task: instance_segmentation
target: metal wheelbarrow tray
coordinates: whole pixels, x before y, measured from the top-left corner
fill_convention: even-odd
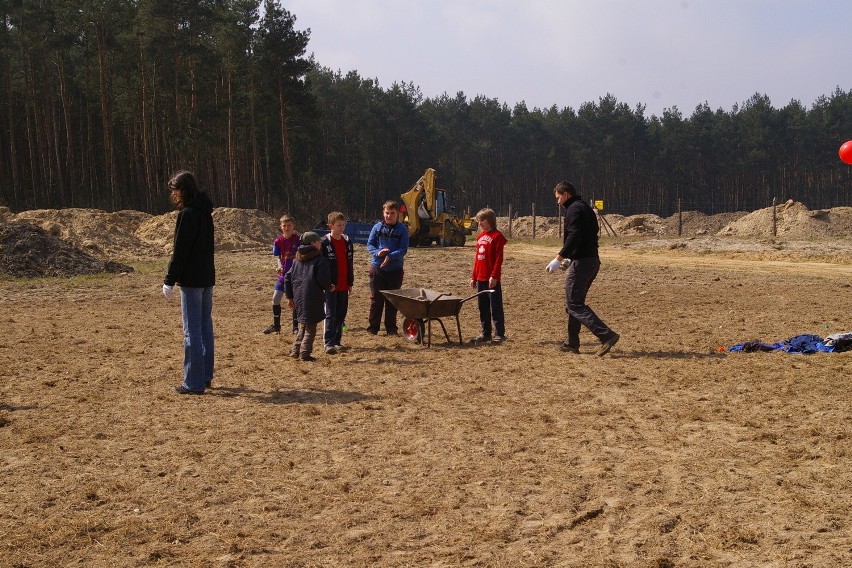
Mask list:
[[[460,321],[458,315],[463,304],[467,301],[483,293],[493,293],[494,290],[484,290],[467,297],[462,297],[423,288],[408,288],[407,289],[385,290],[380,291],[390,303],[398,309],[405,319],[403,323],[403,333],[406,338],[412,340],[418,340],[422,345],[424,334],[427,339],[427,346],[431,347],[431,323],[434,319],[440,324],[448,343],[452,343],[441,318],[455,316],[460,345],[462,341]]]

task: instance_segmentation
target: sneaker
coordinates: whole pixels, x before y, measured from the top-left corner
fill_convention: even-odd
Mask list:
[[[271,325],[267,328],[263,330],[264,335],[265,334],[271,334],[273,333],[280,334],[280,325],[278,326],[274,325]]]
[[[299,352],[300,351],[291,351],[288,355],[292,358],[298,359],[300,357]]]
[[[480,334],[480,335],[472,339],[471,341],[475,343],[485,342],[489,342],[492,341],[492,336],[489,334]]]
[[[179,394],[203,395],[205,390],[201,389],[191,389],[183,385],[181,385],[174,388],[174,391]]]
[[[299,357],[301,361],[309,362],[313,362],[316,361],[316,358],[310,355],[303,355]]]
[[[335,345],[335,347],[338,352],[342,352],[348,350],[349,348],[350,347],[345,347],[341,345]]]
[[[338,353],[336,346],[330,345],[332,346],[327,346],[325,349],[325,353],[329,355],[333,355]]]
[[[613,346],[617,343],[620,338],[620,335],[614,332],[611,338],[604,342],[602,344],[597,353],[598,356],[603,356],[607,354]]]
[[[505,341],[506,337],[502,335],[494,335],[492,341],[496,343],[501,343]]]
[[[562,343],[559,348],[560,351],[563,352],[575,354],[579,354],[580,352],[578,347],[572,346],[565,343]]]

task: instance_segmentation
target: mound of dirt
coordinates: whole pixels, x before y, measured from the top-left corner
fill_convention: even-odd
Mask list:
[[[558,236],[560,219],[557,217],[536,216],[534,225],[532,216],[513,217],[511,229],[511,236],[515,238],[533,238],[533,227],[535,224],[535,238],[553,237]],[[497,226],[504,234],[509,235],[509,217],[497,217]]]
[[[216,237],[216,244],[217,250],[237,250],[260,247],[271,247],[272,243],[279,234],[278,229],[278,220],[272,216],[262,211],[254,209],[243,209],[222,207],[214,210],[213,215]]]
[[[4,207],[0,212],[0,220],[25,222],[39,227],[49,234],[69,242],[90,254],[102,258],[119,255],[127,257],[140,257],[171,254],[177,211],[155,216],[140,211],[124,210],[112,213],[96,209],[82,209],[78,208],[30,210],[15,215]],[[213,213],[217,250],[238,250],[269,246],[278,235],[276,219],[262,211],[231,208],[216,208]]]
[[[840,207],[810,211],[803,203],[790,201],[776,207],[776,231],[778,237],[797,239],[852,236],[852,207]],[[772,206],[751,213],[741,212],[732,212],[708,215],[698,211],[689,211],[681,213],[683,237],[703,236],[772,237]],[[615,232],[616,236],[678,236],[678,214],[673,215],[664,219],[654,214],[640,214],[628,216],[611,213],[605,215],[604,219]],[[559,235],[560,221],[558,217],[537,217],[535,218],[536,238],[555,237]],[[511,237],[532,238],[533,219],[530,215],[512,219]],[[498,217],[498,228],[508,235],[508,217]],[[602,234],[609,234],[604,222],[600,222]]]
[[[278,221],[264,211],[222,207],[213,210],[215,247],[217,251],[228,251],[249,249],[270,246],[278,235]],[[177,211],[173,211],[163,215],[151,217],[140,224],[135,232],[136,238],[162,253],[171,254]]]
[[[840,237],[852,235],[852,207],[841,207],[811,211],[802,203],[790,200],[775,208],[775,222],[777,236],[791,238]],[[725,236],[771,237],[773,228],[773,207],[768,207],[748,214],[730,223],[721,229],[717,234]]]
[[[58,237],[50,234],[40,227],[20,221],[11,221],[0,224],[0,273],[17,277],[64,277],[111,272],[109,273],[132,272],[134,268],[116,262],[100,260]]]
[[[12,219],[38,226],[51,235],[72,243],[90,254],[103,258],[120,254],[125,255],[155,254],[159,251],[149,249],[147,244],[139,240],[134,233],[139,225],[152,215],[143,212],[126,210],[112,213],[97,209],[68,208],[70,209],[46,209],[25,211],[13,216]]]
[[[722,228],[746,215],[748,212],[733,212],[708,215],[698,211],[684,211],[681,215],[681,235],[686,237],[691,236],[714,235],[718,233]],[[678,215],[675,214],[663,220],[662,231],[661,235],[668,236],[678,236]]]

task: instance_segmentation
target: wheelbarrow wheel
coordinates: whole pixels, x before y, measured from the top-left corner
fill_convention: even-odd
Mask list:
[[[406,318],[403,323],[402,330],[403,328],[403,336],[406,340],[419,342],[422,341],[424,326],[423,320]]]

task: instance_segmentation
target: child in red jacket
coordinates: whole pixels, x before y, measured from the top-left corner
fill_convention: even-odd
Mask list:
[[[496,228],[496,213],[491,209],[482,209],[475,215],[481,231],[476,242],[476,254],[470,284],[478,292],[485,290],[494,290],[493,293],[478,295],[478,303],[482,333],[472,341],[477,342],[491,341],[499,343],[505,340],[505,326],[501,284],[500,282],[504,247],[507,241],[503,234]],[[494,333],[492,337],[492,318]]]

